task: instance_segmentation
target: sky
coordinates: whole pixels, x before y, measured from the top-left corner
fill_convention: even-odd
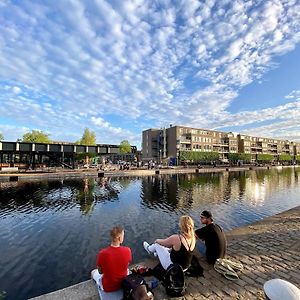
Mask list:
[[[0,0],[0,131],[8,141],[15,141],[31,130],[41,130],[49,135],[50,140],[74,142],[81,138],[85,127],[96,133],[97,143],[119,144],[124,138],[140,149],[143,129],[167,127],[171,124],[242,133],[255,136],[270,137],[300,142],[300,0],[246,0],[242,1],[224,0],[195,1],[191,0],[110,1],[94,0],[44,0]]]

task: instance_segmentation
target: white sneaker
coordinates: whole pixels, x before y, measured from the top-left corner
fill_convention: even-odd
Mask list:
[[[150,244],[145,241],[144,240],[143,245],[144,249],[149,253],[147,254],[154,255],[156,257],[157,257],[157,253],[155,252],[151,252],[149,249]]]
[[[147,254],[152,254],[154,253],[150,252],[149,247],[150,246],[149,243],[148,244],[145,240],[143,243],[143,244],[144,249],[149,253]]]

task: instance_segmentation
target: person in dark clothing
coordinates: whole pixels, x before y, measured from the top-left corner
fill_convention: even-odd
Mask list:
[[[213,220],[211,212],[204,210],[200,216],[201,224],[205,225],[205,226],[196,230],[195,231],[196,238],[200,240],[197,243],[197,247],[199,251],[202,255],[206,257],[209,264],[214,264],[218,258],[224,258],[226,251],[226,238],[224,233],[221,227],[213,222]]]

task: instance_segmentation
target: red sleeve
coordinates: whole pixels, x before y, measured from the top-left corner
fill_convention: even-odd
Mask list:
[[[128,248],[129,252],[128,250],[129,254],[129,263],[133,262],[132,261],[132,253],[130,248]]]
[[[102,251],[99,251],[97,255],[96,266],[101,268],[102,258],[101,256],[102,256],[103,256],[103,252],[102,255],[101,254]]]

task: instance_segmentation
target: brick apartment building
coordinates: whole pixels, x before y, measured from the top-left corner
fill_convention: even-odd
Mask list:
[[[169,128],[157,129],[148,129],[142,132],[142,156],[144,161],[154,160],[159,162],[166,159],[177,160],[181,151],[218,152],[220,160],[227,160],[229,153],[244,153],[251,154],[252,159],[255,160],[257,154],[271,154],[275,157],[282,154],[287,154],[293,156],[300,155],[300,144],[286,140],[279,140],[271,138],[254,137],[242,134],[203,129],[181,126],[173,126],[171,124]]]

